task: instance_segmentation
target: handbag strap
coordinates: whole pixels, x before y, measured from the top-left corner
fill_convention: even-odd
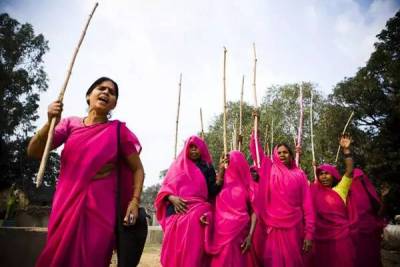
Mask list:
[[[121,189],[120,191],[121,185],[121,175],[119,163],[120,161],[120,135],[121,123],[122,122],[118,121],[117,126],[117,143],[116,162],[116,167],[117,179],[116,201],[117,221],[117,225],[118,223],[119,218],[120,219],[122,212],[120,202],[121,204]]]

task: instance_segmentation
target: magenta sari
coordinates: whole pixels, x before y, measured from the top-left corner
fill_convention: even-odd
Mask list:
[[[117,138],[116,133],[117,121],[111,121],[106,123],[87,126],[83,125],[80,118],[73,117],[64,119],[56,126],[54,140],[54,148],[65,143],[61,156],[61,167],[49,221],[46,245],[36,263],[36,267],[73,267],[77,266],[94,267],[109,266],[115,239],[114,233],[116,218],[116,170],[112,171],[108,176],[100,179],[93,179],[97,172],[107,163],[116,163],[117,155]],[[125,156],[140,152],[141,148],[138,139],[122,123],[121,128],[121,152]],[[122,168],[122,182],[126,192],[122,192],[124,196],[131,196],[132,175],[125,164]],[[127,207],[126,197],[122,206]]]
[[[250,224],[250,220],[251,192],[249,186],[251,178],[249,166],[243,154],[238,151],[233,151],[229,153],[229,167],[226,169],[223,188],[216,198],[214,218],[214,228],[211,247],[208,252],[213,255],[211,263],[211,267],[218,267],[222,266],[227,267],[242,267],[247,266],[247,258],[252,254],[248,251],[243,255],[241,251],[241,245],[245,239],[249,232]]]
[[[164,232],[161,254],[161,264],[165,267],[181,267],[192,266],[197,267],[208,266],[209,262],[209,258],[205,252],[205,241],[208,234],[207,227],[209,226],[201,224],[200,219],[201,215],[206,215],[211,223],[211,205],[208,201],[208,191],[205,177],[193,161],[190,160],[188,154],[190,145],[194,143],[200,151],[202,160],[211,165],[212,160],[207,147],[203,140],[196,136],[192,136],[187,140],[183,149],[177,158],[170,167],[166,175],[162,186],[155,200],[156,214],[158,220]],[[174,214],[167,216],[167,205],[171,205],[165,198],[169,195],[173,195],[178,196],[187,201],[187,212],[184,214]]]
[[[384,220],[377,215],[377,210],[374,210],[373,203],[379,206],[381,202],[373,184],[363,172],[362,170],[355,168],[353,177],[354,176],[351,188],[351,198],[355,205],[358,217],[357,231],[353,235],[353,241],[356,246],[356,267],[377,267],[382,266],[381,261],[380,249],[381,235],[384,224]],[[368,254],[368,258],[364,256]]]
[[[347,198],[346,205],[337,192],[328,187],[323,186],[317,179],[312,186],[312,193],[314,201],[314,205],[316,212],[316,225],[314,239],[314,245],[312,259],[313,266],[336,267],[350,267],[354,266],[355,254],[354,247],[351,238],[351,231],[357,219],[355,209],[349,197]],[[325,171],[331,174],[337,182],[341,180],[340,174],[334,166],[327,164],[322,164],[317,169],[317,176],[320,171]]]
[[[258,143],[261,163],[261,167],[259,170],[260,179],[259,186],[259,191],[255,207],[258,214],[261,218],[267,234],[264,246],[264,251],[262,260],[263,266],[278,267],[299,267],[304,266],[302,247],[304,239],[312,240],[314,229],[315,216],[313,208],[310,190],[306,176],[302,170],[295,166],[293,160],[289,169],[280,161],[276,146],[273,152],[273,161],[268,157],[265,156],[261,146]],[[254,135],[251,136],[250,149],[254,160],[255,150],[255,144]]]

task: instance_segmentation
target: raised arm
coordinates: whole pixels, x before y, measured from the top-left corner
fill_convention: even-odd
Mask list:
[[[257,160],[256,145],[258,146],[258,150],[260,162],[260,165],[263,161],[265,157],[264,150],[259,140],[259,133],[258,136],[258,140],[255,140],[255,138],[254,129],[251,134],[250,143],[249,145],[250,153],[254,162]],[[253,117],[259,116],[258,113],[259,112],[255,110],[254,112],[253,110]]]
[[[345,166],[345,172],[341,180],[333,189],[333,190],[337,192],[345,203],[346,203],[347,196],[352,182],[353,164],[353,160],[350,148],[352,140],[350,136],[347,134],[343,134],[339,142],[341,148],[344,156]]]
[[[57,118],[56,122],[56,126],[60,120],[63,107],[63,106],[62,102],[58,101],[53,101],[48,107],[48,120],[42,128],[36,132],[36,133],[31,139],[28,146],[27,151],[28,156],[37,159],[41,159],[42,156],[46,145],[49,130],[50,126],[50,122],[53,117]]]
[[[353,161],[352,154],[350,148],[350,147],[352,140],[350,135],[347,134],[343,134],[340,140],[340,145],[342,149],[343,154],[345,159],[345,173],[344,175],[350,178],[352,177],[353,167]]]

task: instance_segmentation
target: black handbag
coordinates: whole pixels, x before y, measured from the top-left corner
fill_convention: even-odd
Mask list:
[[[122,123],[118,122],[117,131],[117,179],[117,209],[116,237],[117,247],[117,255],[118,267],[130,267],[137,266],[140,260],[144,247],[146,239],[148,233],[147,216],[145,209],[142,207],[139,208],[139,212],[138,217],[134,225],[128,226],[123,225],[123,219],[125,215],[125,211],[122,210],[120,197],[121,195],[121,183],[120,168],[118,167],[120,146],[120,129]]]

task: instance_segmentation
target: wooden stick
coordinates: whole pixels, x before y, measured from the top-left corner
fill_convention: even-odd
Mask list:
[[[205,136],[204,135],[204,130],[203,119],[202,112],[202,108],[200,108],[200,115],[201,129],[201,137],[204,141]]]
[[[238,150],[241,151],[242,147],[242,137],[243,139],[242,125],[243,107],[243,101],[244,83],[244,74],[242,77],[241,94],[240,103],[239,120],[239,131],[238,146]]]
[[[354,115],[354,111],[353,110],[349,117],[344,128],[342,132],[342,135],[345,134],[346,131],[349,124],[351,120]],[[335,164],[337,164],[338,159],[340,150],[340,146],[339,144],[335,160]]]
[[[57,118],[53,117],[50,122],[50,126],[49,128],[48,135],[45,148],[42,157],[38,173],[36,179],[36,187],[38,188],[42,183],[45,170],[47,162],[52,145],[54,130]],[[95,3],[95,5],[92,10],[87,21],[83,31],[81,34],[78,44],[74,51],[73,56],[68,68],[67,74],[62,87],[58,96],[58,100],[62,102],[72,71],[73,66],[77,55],[84,38],[90,22],[97,7],[99,3]]]
[[[299,100],[300,110],[299,121],[299,125],[297,139],[297,146],[301,146],[302,136],[303,118],[304,113],[303,106],[303,95],[302,86],[300,86],[299,91]],[[295,163],[296,161],[296,166],[299,166],[300,154],[297,150],[296,152],[296,156]]]
[[[265,138],[264,143],[266,154],[268,155],[270,154],[269,150],[268,137],[268,125],[266,122],[265,133]]]
[[[271,152],[270,157],[271,155],[271,161],[273,158],[274,142],[274,120],[272,117],[271,124]]]
[[[226,58],[227,50],[224,46],[224,54],[223,73],[223,136],[224,152],[224,156],[228,153],[227,148],[227,135],[226,122],[227,116],[226,111],[227,107],[226,102]]]
[[[256,52],[255,43],[253,43],[254,60],[253,77],[253,89],[254,99],[254,103],[256,110],[258,107],[257,101],[256,86],[256,71],[257,59]],[[256,165],[259,169],[260,167],[260,159],[258,143],[258,118],[259,117],[255,116],[254,121],[254,135],[256,142],[255,141],[256,155]]]
[[[311,145],[312,159],[313,163],[314,181],[317,177],[316,176],[316,168],[315,164],[316,160],[315,157],[314,140],[313,123],[313,92],[311,88],[311,93],[310,110],[310,125],[311,141]]]
[[[180,78],[178,86],[179,87],[178,96],[177,114],[176,119],[176,125],[175,138],[174,155],[174,159],[176,159],[177,153],[177,149],[178,131],[179,119],[180,109],[181,91],[182,77],[182,73],[180,73]]]
[[[230,151],[233,151],[234,149],[234,133],[232,130],[232,136],[230,144]]]
[[[237,132],[236,128],[237,122],[236,118],[234,119],[233,128],[232,136],[233,144],[233,150],[237,150]]]

